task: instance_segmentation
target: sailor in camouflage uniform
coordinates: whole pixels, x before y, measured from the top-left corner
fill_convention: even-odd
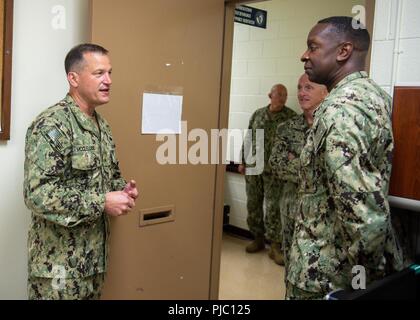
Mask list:
[[[108,102],[111,84],[111,64],[105,48],[91,44],[85,44],[73,48],[66,57],[66,70],[70,87],[69,94],[60,102],[40,114],[27,130],[25,152],[24,195],[26,205],[32,212],[32,220],[28,236],[29,270],[28,292],[30,299],[99,299],[107,263],[107,242],[109,235],[109,225],[108,216],[116,217],[128,213],[133,207],[138,194],[134,180],[127,184],[121,176],[110,128],[106,121],[95,111],[96,107]]]
[[[350,17],[332,17],[320,21],[310,32],[308,38],[308,49],[302,57],[310,81],[326,85],[330,93],[314,114],[314,123],[309,133],[308,140],[301,154],[301,203],[295,223],[295,230],[290,255],[290,265],[287,279],[288,299],[323,299],[327,293],[337,289],[352,289],[352,269],[358,265],[366,270],[366,284],[402,268],[402,257],[391,223],[390,210],[387,198],[392,163],[393,141],[391,121],[391,98],[363,71],[370,42],[369,32]]]
[[[326,87],[309,81],[308,76],[303,73],[298,82],[298,100],[303,113],[295,116],[278,127],[269,161],[272,171],[281,182],[282,186],[279,204],[280,208],[282,232],[283,248],[286,274],[289,266],[288,257],[293,237],[295,221],[295,216],[297,215],[299,199],[298,194],[300,162],[300,155],[305,144],[308,132],[313,122],[313,112],[328,94]]]
[[[249,122],[249,129],[252,134],[253,141],[252,146],[253,151],[258,150],[258,146],[256,146],[256,129],[264,129],[264,168],[262,173],[258,175],[252,175],[246,174],[246,187],[248,215],[247,220],[249,228],[255,239],[246,248],[247,253],[253,253],[264,249],[264,235],[271,243],[269,255],[279,266],[284,264],[281,246],[282,241],[281,234],[281,224],[279,208],[279,198],[281,190],[281,185],[278,179],[274,179],[268,162],[270,155],[274,138],[278,125],[293,117],[296,113],[284,105],[287,99],[287,89],[282,85],[278,84],[273,86],[269,95],[271,102],[269,106],[261,108],[255,111]],[[240,165],[240,172],[245,173],[245,165]],[[266,215],[264,220],[264,214],[263,205],[265,199],[265,208]],[[245,157],[242,164],[246,164]]]

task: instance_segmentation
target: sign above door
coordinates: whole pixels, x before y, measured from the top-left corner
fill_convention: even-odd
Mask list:
[[[237,6],[235,10],[235,22],[236,22],[248,25],[255,27],[266,29],[267,27],[267,11],[243,5],[239,6]]]

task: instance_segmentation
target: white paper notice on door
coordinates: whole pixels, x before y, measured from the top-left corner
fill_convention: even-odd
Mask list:
[[[182,113],[183,95],[143,93],[142,130],[142,134],[181,134],[181,123]]]

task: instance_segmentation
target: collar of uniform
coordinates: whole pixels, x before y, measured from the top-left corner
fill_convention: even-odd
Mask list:
[[[305,129],[309,129],[310,127],[307,122],[306,119],[305,115],[303,112],[300,117],[300,119],[302,122],[303,126]]]
[[[315,119],[321,115],[325,110],[325,101],[328,101],[328,97],[333,95],[335,91],[339,89],[348,83],[357,79],[364,78],[368,78],[368,76],[367,72],[363,71],[358,71],[351,74],[350,74],[344,78],[333,88],[329,94],[324,100],[314,111],[314,119]]]
[[[368,78],[368,76],[367,72],[363,71],[358,71],[348,75],[344,78],[331,90],[330,95],[335,91],[340,88],[344,86],[346,84],[357,79],[364,78]]]
[[[324,103],[328,96],[327,97],[314,109],[313,114],[314,119],[318,113],[319,115],[320,109],[321,111],[323,104],[324,106]]]
[[[275,112],[275,113],[270,112],[270,105],[271,107],[270,103],[266,108],[266,116],[268,120],[276,120],[276,118],[280,116],[286,109],[287,108],[285,104],[284,107],[279,112]]]
[[[72,112],[80,126],[84,129],[91,132],[97,136],[98,137],[100,137],[100,135],[97,124],[95,122],[94,118],[89,117],[81,111],[79,106],[75,103],[74,99],[69,95],[71,94],[67,94],[65,100],[68,104]],[[96,111],[94,111],[94,116],[98,120],[98,124],[101,118],[97,115]]]

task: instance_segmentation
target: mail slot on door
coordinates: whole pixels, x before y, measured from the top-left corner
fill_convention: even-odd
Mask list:
[[[158,224],[162,223],[166,223],[175,221],[175,206],[165,206],[167,207],[162,207],[147,209],[140,210],[140,227]]]

